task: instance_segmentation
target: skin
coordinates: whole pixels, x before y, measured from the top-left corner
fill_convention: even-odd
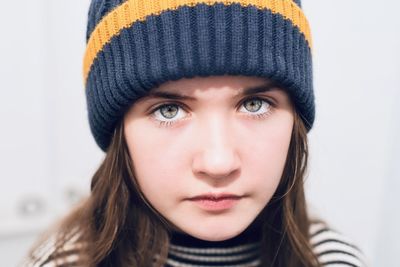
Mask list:
[[[198,77],[167,82],[152,90],[160,92],[172,92],[192,96],[197,100],[175,100],[153,97],[140,99],[129,109],[124,118],[125,136],[135,171],[135,175],[141,190],[151,205],[179,230],[199,239],[210,241],[221,241],[237,236],[249,226],[270,200],[276,190],[282,175],[289,146],[293,124],[293,107],[287,92],[276,87],[269,91],[255,94],[245,97],[238,95],[243,89],[264,84],[269,80],[259,77],[237,76],[212,76],[210,77]],[[222,211],[206,211],[187,198],[211,192],[216,193],[225,192],[243,196],[233,207]],[[159,121],[175,122],[168,126],[159,125]],[[166,107],[162,108],[162,104],[174,104],[170,108]],[[257,118],[255,114],[265,114],[264,118]]]

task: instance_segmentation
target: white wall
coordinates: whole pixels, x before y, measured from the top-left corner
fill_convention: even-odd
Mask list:
[[[334,226],[354,239],[368,256],[374,266],[395,266],[396,252],[400,251],[399,230],[394,226],[400,223],[400,210],[395,203],[400,203],[399,179],[400,169],[398,164],[400,157],[399,147],[400,125],[400,108],[397,103],[400,96],[400,22],[398,12],[400,5],[398,1],[348,1],[344,0],[328,1],[309,1],[304,1],[304,7],[311,23],[315,46],[314,57],[315,90],[317,102],[317,113],[315,126],[310,134],[311,150],[311,163],[308,184],[309,199],[320,214]]]
[[[311,24],[314,42],[314,70],[317,113],[314,127],[310,134],[311,160],[307,188],[308,198],[317,213],[324,217],[330,224],[356,241],[371,261],[372,266],[394,267],[396,252],[400,251],[400,232],[396,226],[400,224],[399,208],[393,203],[399,203],[400,167],[396,165],[400,157],[400,143],[397,138],[400,134],[400,109],[396,102],[400,95],[400,21],[396,12],[400,9],[399,1],[392,0],[381,1],[361,0],[303,0],[303,7]],[[0,256],[3,266],[15,266],[39,232],[68,209],[77,197],[88,192],[90,178],[103,156],[95,144],[88,126],[81,70],[85,43],[86,18],[89,0],[71,1],[53,0],[2,1],[0,56],[0,163]]]
[[[0,250],[1,266],[15,266],[37,235],[41,231],[58,217],[83,194],[88,192],[90,178],[103,155],[96,146],[90,134],[87,119],[82,76],[82,59],[85,47],[85,25],[89,0],[71,1],[51,0],[1,1],[2,6],[0,20],[1,39],[0,44],[0,171]]]

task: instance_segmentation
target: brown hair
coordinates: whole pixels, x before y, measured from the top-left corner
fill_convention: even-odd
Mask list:
[[[73,253],[77,254],[80,262],[85,266],[111,266],[115,267],[122,266],[152,266],[152,261],[156,255],[158,260],[156,266],[164,266],[168,251],[171,225],[148,202],[141,192],[134,176],[133,164],[125,140],[123,122],[120,122],[116,129],[110,146],[103,161],[92,178],[90,196],[66,218],[61,223],[57,231],[56,244],[51,258],[61,266],[63,257]],[[297,112],[294,112],[294,124],[288,153],[282,177],[275,193],[270,201],[258,216],[262,221],[262,251],[262,266],[301,267],[299,266],[319,267],[320,265],[310,243],[309,229],[311,222],[307,212],[303,183],[307,167],[308,151],[307,133],[303,123]],[[66,245],[71,241],[72,236],[78,236],[73,250]]]

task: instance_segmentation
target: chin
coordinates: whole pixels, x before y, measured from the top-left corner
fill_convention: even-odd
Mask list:
[[[189,232],[187,233],[192,236],[202,240],[209,241],[222,241],[230,239],[235,237],[241,233],[245,230],[247,225],[246,226],[240,227],[238,226],[233,229],[233,228],[216,227],[205,229],[201,229],[201,231],[197,230]]]

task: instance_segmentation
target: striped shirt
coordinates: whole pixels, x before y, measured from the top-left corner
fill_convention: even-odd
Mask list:
[[[222,241],[214,242],[201,240],[184,234],[173,236],[169,249],[167,261],[165,267],[201,267],[214,266],[237,267],[245,267],[260,266],[260,243],[258,240],[259,235],[254,235],[254,233],[244,233],[227,241]],[[361,251],[353,244],[353,242],[338,232],[328,227],[323,223],[312,223],[310,229],[310,241],[314,251],[322,265],[328,267],[367,267],[365,258]],[[52,243],[55,241],[50,239],[37,249],[34,254],[34,259],[27,259],[19,266],[24,267],[55,267],[54,255],[52,255]],[[66,253],[62,255],[68,264],[62,266],[79,266],[74,264],[78,260],[78,256],[72,252],[77,251],[77,246],[72,238],[66,248]]]

